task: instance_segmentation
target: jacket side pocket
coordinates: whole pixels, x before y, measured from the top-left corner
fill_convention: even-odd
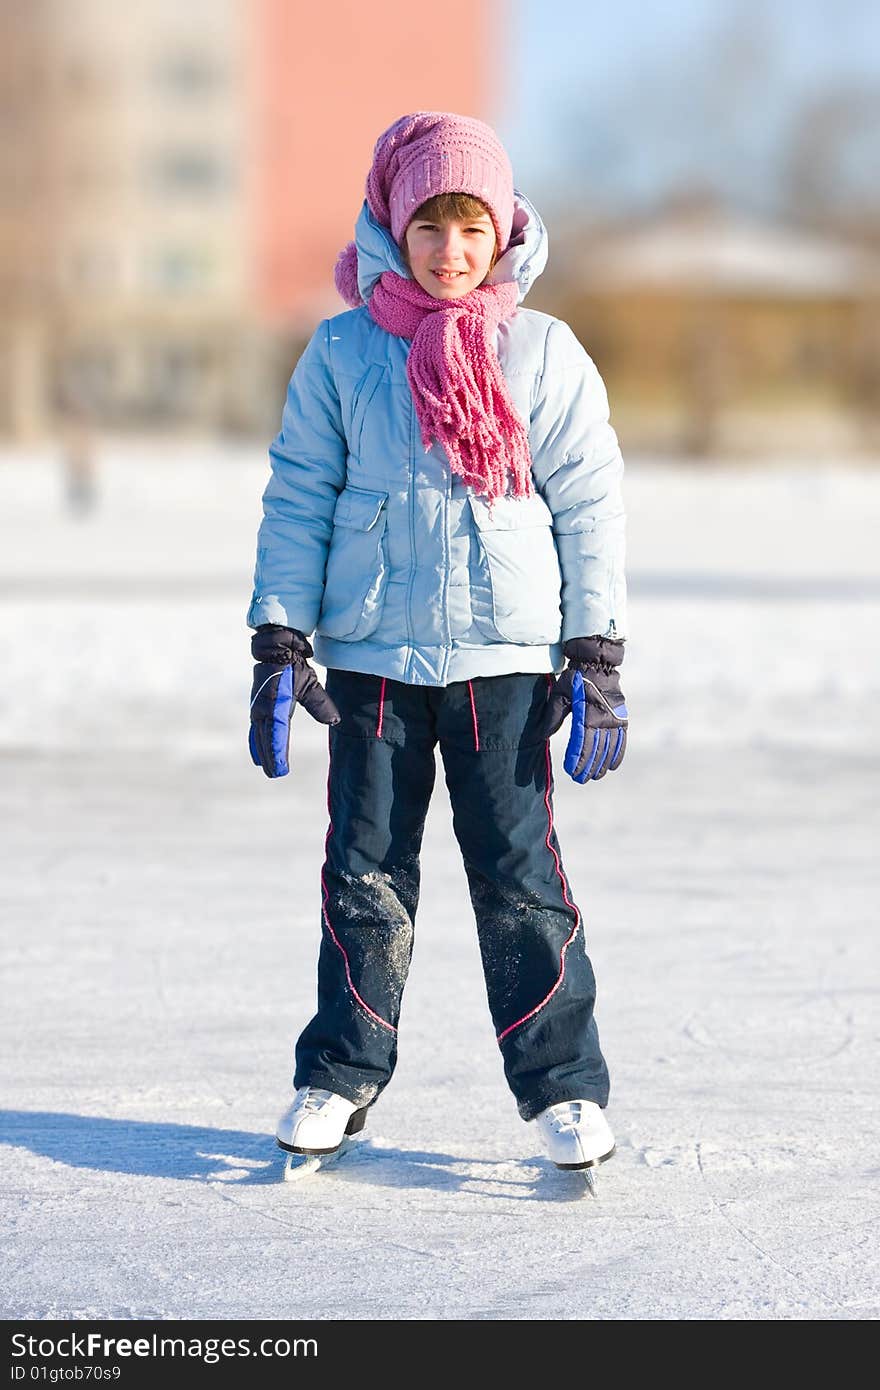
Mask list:
[[[387,493],[347,487],[338,495],[326,568],[323,601],[316,630],[329,639],[359,641],[374,631],[380,621],[388,578],[388,565],[386,549]]]
[[[468,499],[475,528],[479,558],[475,573],[471,573],[472,603],[475,623],[487,636],[517,644],[530,645],[558,642],[561,630],[561,574],[552,527],[552,512],[538,494],[526,499],[499,498],[491,508],[484,499],[471,494]]]

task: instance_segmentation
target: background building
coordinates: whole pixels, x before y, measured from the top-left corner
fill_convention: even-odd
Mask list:
[[[6,308],[0,333],[0,435],[20,441],[38,441],[62,422],[90,422],[115,429],[183,429],[258,432],[274,427],[278,400],[302,342],[320,316],[341,308],[331,277],[335,256],[352,234],[376,134],[404,111],[433,104],[489,116],[494,76],[482,57],[493,6],[449,0],[443,26],[468,30],[468,39],[451,68],[442,45],[424,46],[424,17],[404,2],[383,5],[383,25],[363,6],[344,2],[324,9],[292,0],[158,0],[121,7],[112,0],[0,0],[0,20],[7,40],[0,61],[4,128],[0,222],[0,271]],[[419,65],[402,61],[417,48]]]
[[[856,453],[877,448],[880,437],[880,256],[876,250],[830,230],[821,231],[729,209],[716,199],[691,195],[638,216],[583,225],[575,220],[558,246],[543,287],[548,307],[568,320],[602,365],[617,421],[630,445],[700,456],[710,454]]]
[[[876,453],[880,360],[877,295],[880,248],[880,36],[869,0],[845,0],[831,23],[819,0],[732,0],[648,13],[633,0],[606,9],[524,0],[449,0],[439,20],[402,0],[371,7],[349,0],[324,8],[296,0],[157,0],[0,0],[4,42],[0,55],[0,440],[33,446],[63,433],[76,471],[97,431],[272,437],[289,375],[317,320],[344,307],[333,286],[334,259],[352,235],[376,135],[404,111],[437,107],[478,115],[495,124],[511,153],[518,186],[534,200],[550,232],[550,259],[527,304],[569,318],[605,378],[625,449],[761,453],[814,448]]]

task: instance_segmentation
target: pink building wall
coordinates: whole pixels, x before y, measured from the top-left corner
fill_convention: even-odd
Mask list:
[[[447,109],[491,120],[497,107],[502,0],[445,0],[440,8],[398,0],[314,3],[297,0],[245,0],[248,27],[246,94],[250,131],[247,194],[250,210],[254,306],[260,318],[278,327],[299,325],[325,301],[336,304],[332,275],[336,254],[352,236],[376,137],[401,114],[418,109]]]

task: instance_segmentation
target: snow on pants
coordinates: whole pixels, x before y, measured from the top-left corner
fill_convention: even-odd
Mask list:
[[[607,1105],[609,1082],[594,1020],[595,978],[585,947],[583,921],[568,886],[553,822],[550,746],[538,733],[551,677],[524,673],[477,678],[440,688],[409,685],[376,676],[329,669],[326,684],[342,718],[329,732],[328,829],[322,881],[322,936],[318,967],[318,1008],[297,1042],[294,1084],[324,1087],[362,1105],[374,1100],[391,1078],[396,1062],[401,999],[410,964],[419,891],[419,849],[435,775],[435,746],[439,745],[475,917],[490,1009],[507,1082],[526,1121],[557,1100],[585,1098]]]

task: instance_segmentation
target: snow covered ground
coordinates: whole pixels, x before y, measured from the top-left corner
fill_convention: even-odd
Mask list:
[[[0,456],[0,778],[4,992],[0,1191],[4,1213],[1,1314],[7,1318],[638,1319],[875,1319],[880,1311],[877,1265],[877,813],[880,671],[880,473],[838,461],[792,467],[703,469],[633,460],[629,467],[631,640],[623,675],[634,727],[624,768],[597,786],[575,787],[557,767],[556,824],[599,981],[598,1021],[612,1073],[611,1119],[619,1152],[600,1172],[598,1201],[548,1163],[507,1093],[484,997],[472,917],[441,778],[428,820],[415,957],[403,1011],[399,1072],[370,1115],[364,1141],[337,1169],[285,1186],[271,1132],[289,1091],[294,1037],[313,1008],[327,735],[298,710],[291,777],[271,784],[248,761],[245,745],[250,666],[244,622],[266,461],[260,448],[109,442],[101,450],[99,508],[85,519],[65,513],[57,459]]]

